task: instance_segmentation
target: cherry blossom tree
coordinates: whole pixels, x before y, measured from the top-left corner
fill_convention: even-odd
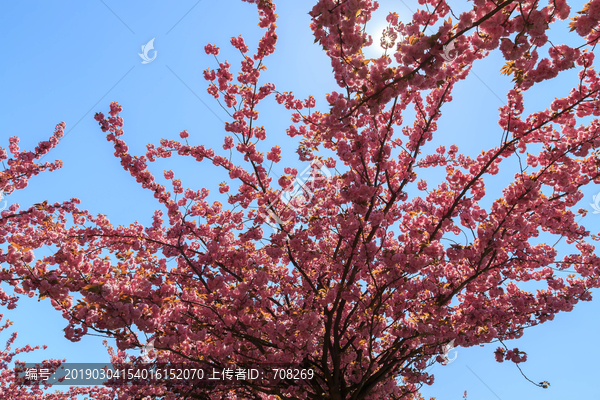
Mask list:
[[[22,212],[16,203],[0,214],[0,241],[9,247],[0,254],[3,281],[12,284],[15,294],[0,293],[2,304],[12,308],[21,293],[48,299],[67,321],[66,338],[76,342],[91,331],[115,338],[118,349],[109,348],[113,362],[140,361],[124,351],[144,346],[144,333],[152,338],[158,363],[187,363],[212,367],[288,364],[314,370],[314,379],[281,379],[270,385],[244,381],[236,386],[198,386],[188,383],[113,388],[110,394],[133,398],[265,399],[420,399],[419,388],[434,381],[425,368],[443,358],[448,343],[463,347],[522,337],[525,328],[551,320],[559,311],[571,311],[577,302],[591,300],[590,290],[599,287],[600,263],[593,242],[599,239],[578,222],[587,211],[578,208],[585,184],[600,183],[600,81],[593,67],[595,45],[600,37],[600,0],[592,0],[581,10],[572,10],[565,0],[474,1],[457,17],[446,0],[419,0],[420,8],[408,22],[391,13],[380,44],[387,52],[378,58],[367,58],[362,50],[374,42],[364,28],[379,4],[370,0],[319,0],[310,13],[315,41],[329,57],[340,91],[328,94],[320,112],[315,98],[297,99],[291,91],[279,92],[273,83],[259,83],[268,56],[273,53],[277,42],[275,4],[268,0],[244,0],[257,6],[263,35],[253,56],[241,35],[230,42],[244,57],[236,80],[228,62],[219,60],[219,46],[207,44],[204,51],[215,56],[219,68],[204,70],[209,92],[230,113],[221,151],[193,143],[193,134],[183,131],[179,140],[162,139],[160,145],[148,144],[146,155],[132,156],[124,139],[122,106],[113,101],[108,116],[98,112],[95,117],[121,164],[168,211],[155,210],[152,225],[112,226],[105,215],[94,216],[78,207],[79,199],[54,204],[40,203]],[[507,104],[499,109],[500,144],[472,158],[455,146],[436,146],[437,122],[456,85],[468,76],[474,63],[498,48],[507,62],[501,72],[513,76],[513,88],[506,93]],[[147,165],[176,154],[227,172],[231,180],[214,189],[228,197],[227,205],[207,201],[209,188],[187,189],[171,170],[163,173],[170,187],[159,184]],[[299,170],[286,166],[278,146],[265,150],[266,128],[257,125],[260,102],[271,96],[292,114],[287,136],[298,138],[297,156],[310,167],[308,177],[298,192]],[[32,174],[60,167],[60,163],[33,164],[59,142],[64,124],[33,152],[19,152],[17,137],[10,138],[11,157],[0,181],[6,193],[25,187]],[[575,67],[579,74],[569,94],[549,101],[546,109],[524,115],[526,91]],[[549,42],[548,33],[554,22],[571,18],[571,34],[580,40],[579,47]],[[514,175],[513,181],[494,195],[484,182],[501,170]],[[573,247],[573,254],[560,255],[554,245],[535,242],[539,235],[562,239]],[[500,346],[494,355],[498,361],[524,362],[527,354]],[[425,167],[438,171],[442,183],[430,187],[422,178]],[[59,248],[54,254],[35,261],[34,250],[46,244]],[[533,294],[519,287],[520,282],[533,280],[544,287]],[[239,165],[228,157],[230,151],[240,153]],[[406,122],[409,107],[415,110],[414,121]],[[308,195],[281,198],[294,191]],[[7,160],[7,152],[0,148],[0,159]],[[563,279],[564,270],[576,271]]]

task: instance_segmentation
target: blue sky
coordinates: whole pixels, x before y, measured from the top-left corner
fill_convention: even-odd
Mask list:
[[[150,223],[153,211],[159,207],[151,192],[143,189],[121,166],[93,117],[95,112],[106,111],[111,100],[123,104],[124,138],[134,156],[143,154],[148,143],[158,144],[161,138],[179,139],[179,132],[187,128],[190,142],[222,151],[223,121],[230,120],[227,114],[206,91],[207,84],[202,75],[203,69],[217,67],[214,57],[205,55],[203,48],[209,42],[221,47],[220,61],[229,60],[235,75],[242,57],[229,44],[230,37],[242,34],[252,53],[261,35],[255,6],[237,0],[203,1],[139,1],[119,2],[112,0],[37,2],[9,2],[3,5],[0,24],[5,62],[0,65],[0,120],[3,126],[0,146],[7,147],[9,136],[20,136],[22,150],[32,150],[38,142],[48,139],[57,123],[65,120],[67,135],[44,161],[63,160],[63,169],[33,177],[28,187],[6,198],[9,204],[19,203],[23,209],[39,201],[60,202],[77,196],[81,201],[80,208],[107,215],[112,224]],[[553,321],[526,330],[524,337],[506,344],[528,352],[528,361],[520,366],[533,382],[550,381],[550,389],[540,389],[525,380],[513,363],[496,363],[492,352],[499,344],[457,349],[457,360],[446,366],[436,365],[432,370],[437,379],[432,387],[423,387],[422,394],[442,400],[461,399],[465,389],[471,399],[536,399],[594,398],[600,390],[595,359],[600,358],[598,340],[600,301],[577,304],[573,312],[560,314]],[[262,74],[260,83],[273,82],[279,91],[292,91],[299,98],[315,95],[318,108],[324,110],[325,94],[338,89],[333,77],[329,60],[314,40],[309,29],[311,1],[276,1],[278,18],[278,50],[266,59],[267,71]],[[451,103],[444,105],[435,143],[459,145],[460,150],[472,155],[498,144],[501,137],[496,115],[512,82],[498,73],[503,61],[498,52],[475,64],[472,76],[456,85]],[[99,337],[87,337],[77,344],[65,340],[62,330],[67,324],[48,302],[24,298],[16,309],[2,311],[19,333],[18,344],[48,344],[48,350],[22,355],[19,360],[33,362],[48,358],[65,358],[70,362],[104,362],[109,359]],[[227,203],[216,191],[217,185],[228,178],[211,165],[175,157],[150,164],[150,169],[163,184],[162,171],[172,168],[187,188],[212,188],[211,199]],[[260,103],[260,123],[268,131],[264,150],[276,144],[282,146],[282,161],[276,173],[281,173],[284,165],[304,170],[295,153],[295,142],[284,134],[290,124],[288,111],[271,98]],[[571,70],[558,79],[535,87],[526,95],[526,113],[545,107],[556,97],[566,95],[577,80]],[[384,28],[387,11],[397,11],[404,22],[418,6],[417,0],[383,1],[366,29],[375,36],[375,45],[365,53],[373,57],[379,55],[377,32]],[[145,43],[154,38],[155,61],[144,65],[138,54]],[[498,187],[511,181],[514,171],[501,173],[487,184]],[[600,216],[589,213],[584,224],[594,233],[600,225]],[[563,36],[567,23],[561,23],[553,33],[557,42],[578,43]],[[600,188],[588,186],[581,206],[586,208]],[[427,171],[426,179],[437,180],[434,171]],[[583,3],[570,3],[578,11]],[[35,255],[51,254],[46,248]],[[9,335],[0,333],[0,344]],[[464,8],[455,0],[457,10]]]

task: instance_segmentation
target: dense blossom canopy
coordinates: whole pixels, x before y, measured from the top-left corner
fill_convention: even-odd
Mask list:
[[[434,381],[425,370],[432,362],[444,360],[443,349],[450,343],[464,347],[521,337],[525,328],[551,320],[559,311],[570,311],[579,300],[591,300],[590,289],[600,287],[600,262],[592,242],[599,239],[575,220],[586,210],[572,211],[582,197],[581,187],[600,182],[600,84],[592,50],[600,37],[600,0],[592,0],[581,10],[572,10],[565,0],[472,1],[458,18],[445,0],[421,0],[412,21],[400,21],[397,14],[389,14],[381,44],[387,52],[377,59],[367,59],[362,50],[374,42],[363,28],[379,4],[370,0],[319,0],[310,12],[315,40],[329,56],[339,90],[326,95],[327,112],[316,111],[316,98],[298,99],[290,92],[279,92],[273,83],[259,83],[266,57],[274,52],[277,42],[275,4],[268,0],[244,0],[257,6],[263,35],[253,56],[241,35],[230,42],[244,56],[237,78],[228,62],[218,60],[219,47],[209,43],[203,49],[217,59],[218,68],[203,71],[210,92],[233,116],[226,124],[222,150],[189,143],[195,136],[183,130],[178,141],[163,139],[159,145],[148,144],[146,155],[132,156],[124,139],[122,105],[111,103],[108,116],[98,112],[95,117],[121,164],[168,212],[155,211],[152,225],[112,226],[105,215],[94,216],[78,207],[79,199],[52,204],[44,202],[22,211],[16,203],[0,213],[0,240],[8,249],[0,250],[1,280],[14,286],[14,295],[0,291],[1,304],[13,309],[20,293],[48,299],[67,321],[66,337],[75,342],[92,330],[116,338],[118,349],[109,351],[114,363],[128,360],[125,350],[143,347],[142,332],[151,336],[158,362],[184,362],[210,366],[286,363],[312,367],[316,378],[303,382],[285,379],[274,386],[249,384],[208,388],[180,385],[78,388],[44,397],[59,400],[83,392],[94,398],[319,399],[420,399],[419,388]],[[432,146],[443,104],[452,101],[452,89],[469,75],[472,64],[499,48],[506,62],[501,72],[513,76],[514,87],[506,94],[507,104],[499,109],[500,144],[472,158],[456,147]],[[298,138],[298,158],[312,166],[303,195],[281,200],[299,180],[299,170],[282,165],[278,181],[269,171],[283,161],[280,147],[262,148],[268,131],[258,124],[260,102],[270,96],[292,113],[288,136]],[[228,172],[230,180],[217,188],[230,197],[227,205],[206,201],[210,190],[185,188],[172,170],[163,173],[171,188],[157,183],[147,164],[177,154]],[[34,174],[62,167],[60,163],[34,163],[58,144],[65,126],[61,122],[52,137],[32,151],[20,151],[18,137],[10,137],[9,154],[0,147],[0,158],[9,165],[0,175],[0,187],[6,195],[23,188]],[[575,67],[580,75],[567,96],[548,101],[547,109],[524,115],[524,94],[534,86]],[[3,388],[24,398],[42,398],[41,388],[21,386],[7,368],[15,353],[3,352]],[[486,196],[485,178],[505,168],[510,172],[516,158],[522,163],[498,198]],[[548,31],[555,21],[569,19],[580,47],[548,42]],[[562,238],[577,250],[561,257],[554,246],[534,240],[541,234]],[[523,351],[500,348],[495,353],[496,360],[526,361]],[[425,167],[439,172],[442,183],[432,187],[421,178]],[[59,248],[53,255],[36,260],[33,252],[46,244]],[[534,294],[520,288],[517,283],[532,280],[545,285]],[[244,160],[238,166],[227,155],[236,150]],[[405,122],[408,108],[414,108],[414,121]],[[566,279],[558,275],[565,269],[577,271]],[[464,243],[448,240],[464,234]],[[176,266],[166,264],[174,256]]]

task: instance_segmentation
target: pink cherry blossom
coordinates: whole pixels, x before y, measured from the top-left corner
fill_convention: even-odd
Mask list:
[[[446,1],[421,1],[411,20],[402,21],[396,12],[386,16],[386,55],[366,59],[364,48],[375,44],[364,28],[380,5],[373,0],[316,0],[309,13],[315,42],[329,58],[337,88],[320,99],[265,82],[264,69],[278,42],[275,5],[271,0],[243,0],[256,6],[262,36],[252,45],[241,36],[230,38],[240,67],[219,58],[219,47],[207,43],[205,52],[216,57],[214,68],[203,71],[208,93],[229,113],[217,150],[187,143],[187,130],[148,145],[144,155],[130,154],[120,103],[112,102],[107,116],[99,111],[94,117],[125,171],[159,203],[149,225],[112,226],[107,216],[80,209],[76,198],[60,203],[41,202],[23,211],[16,203],[0,213],[2,280],[13,287],[13,294],[0,289],[0,304],[14,309],[21,294],[48,300],[65,321],[65,337],[74,342],[96,331],[116,339],[117,349],[107,348],[113,362],[127,362],[126,349],[140,349],[147,341],[140,332],[152,337],[158,361],[241,366],[271,363],[312,365],[318,378],[307,384],[279,384],[276,389],[246,384],[219,391],[187,384],[74,389],[47,399],[65,399],[75,394],[88,394],[93,398],[179,398],[185,393],[201,398],[233,398],[422,399],[418,387],[435,382],[427,363],[441,359],[446,346],[467,347],[523,337],[527,328],[552,320],[558,312],[570,312],[578,302],[592,300],[591,290],[600,287],[600,262],[594,243],[600,239],[587,225],[583,187],[599,183],[600,115],[600,79],[594,67],[593,47],[600,38],[600,0],[593,0],[577,11],[561,0],[544,4],[531,0],[518,3],[477,0],[460,14]],[[501,72],[513,78],[505,103],[486,135],[498,130],[498,145],[473,155],[442,141],[450,136],[438,125],[457,85],[467,78],[474,63],[497,49],[506,62]],[[62,162],[35,163],[59,143],[66,125],[60,122],[52,136],[31,151],[21,151],[18,137],[9,138],[8,151],[0,146],[0,158],[8,166],[0,175],[0,188],[6,196],[27,186],[31,176],[62,167]],[[158,183],[148,164],[168,157],[188,157],[228,176],[228,181],[211,188],[188,188],[170,170],[164,171],[165,185]],[[270,96],[290,118],[289,139],[295,140],[297,160],[284,158],[281,147],[264,144],[267,139],[282,134],[259,121]],[[562,75],[574,68],[579,76],[571,91],[548,98],[545,109],[532,110],[525,101],[528,90]],[[546,42],[553,23],[569,18],[575,45]],[[526,352],[501,346],[492,354],[498,362],[526,363]],[[540,244],[540,232],[573,245],[573,250],[563,255],[549,242]],[[519,282],[535,281],[544,287],[533,294],[520,288]],[[515,178],[502,188],[489,177],[501,173]],[[47,244],[59,250],[42,259],[34,253]],[[16,388],[8,373],[0,369],[1,387]],[[18,387],[19,396],[34,399],[39,389]],[[449,61],[444,49],[452,42],[456,57]]]

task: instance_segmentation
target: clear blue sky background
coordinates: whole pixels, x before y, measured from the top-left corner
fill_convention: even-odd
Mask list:
[[[106,112],[111,101],[118,101],[124,106],[125,138],[133,155],[143,155],[149,142],[157,144],[161,138],[179,139],[178,132],[188,129],[190,144],[203,144],[222,152],[223,124],[229,117],[206,91],[207,84],[201,72],[208,67],[216,68],[215,59],[203,53],[204,44],[211,42],[221,47],[220,61],[228,59],[236,76],[241,56],[229,46],[229,39],[242,33],[252,54],[263,31],[257,27],[256,7],[238,0],[202,1],[130,1],[126,3],[110,0],[39,2],[6,2],[0,15],[0,31],[4,61],[0,66],[0,119],[2,126],[0,145],[7,148],[9,136],[19,135],[23,150],[32,150],[38,142],[48,139],[57,123],[65,120],[67,135],[44,161],[63,160],[64,168],[32,178],[29,186],[5,199],[26,208],[39,201],[60,202],[77,196],[82,202],[80,208],[107,215],[113,224],[150,223],[153,211],[159,207],[151,192],[143,189],[122,167],[92,116],[98,111]],[[496,363],[492,353],[499,344],[457,349],[457,360],[446,366],[433,366],[436,380],[432,387],[423,387],[422,394],[442,400],[461,399],[465,389],[472,400],[600,398],[597,361],[600,357],[598,341],[600,301],[578,304],[573,312],[558,315],[554,321],[527,330],[523,338],[506,344],[528,352],[528,361],[520,366],[533,382],[550,381],[550,389],[540,389],[525,380],[513,363]],[[472,76],[455,87],[453,102],[444,106],[435,145],[456,143],[462,151],[474,155],[499,143],[501,133],[496,118],[511,80],[498,74],[503,61],[497,52],[475,65]],[[333,79],[330,63],[320,47],[313,42],[307,13],[313,4],[307,1],[277,1],[279,40],[276,53],[266,59],[267,71],[261,76],[261,83],[273,82],[280,92],[293,90],[299,99],[315,95],[318,108],[324,109],[324,94],[339,89]],[[70,362],[108,362],[108,357],[99,337],[88,337],[74,344],[62,336],[66,323],[46,300],[22,299],[15,310],[2,311],[19,333],[18,344],[49,345],[48,350],[22,355],[19,360],[33,362],[48,358],[65,358]],[[212,165],[175,157],[151,164],[151,170],[163,184],[162,170],[173,169],[186,187],[212,189],[211,199],[225,201],[216,191],[217,185],[227,177]],[[271,100],[261,102],[259,124],[266,126],[268,138],[264,150],[278,143],[283,149],[283,161],[275,172],[280,174],[284,165],[304,169],[295,152],[294,141],[284,135],[289,123],[289,112]],[[531,90],[526,97],[526,113],[545,108],[555,96],[564,96],[577,81],[573,71]],[[384,1],[367,29],[379,43],[377,32],[384,28],[387,11],[397,11],[404,22],[418,6],[416,0]],[[139,56],[141,46],[153,38],[157,57],[152,63],[143,65]],[[514,169],[487,181],[491,191],[512,180]],[[567,25],[563,22],[553,34],[554,42],[580,43],[563,37]],[[584,222],[594,234],[600,225],[600,216],[589,213]],[[581,206],[587,208],[600,187],[587,186]],[[374,57],[381,53],[375,46],[367,54]],[[427,171],[426,179],[436,180],[435,171]],[[37,257],[51,253],[49,248],[36,253]],[[578,11],[582,2],[569,4]],[[465,7],[454,1],[458,12]],[[0,343],[10,334],[0,334]]]

